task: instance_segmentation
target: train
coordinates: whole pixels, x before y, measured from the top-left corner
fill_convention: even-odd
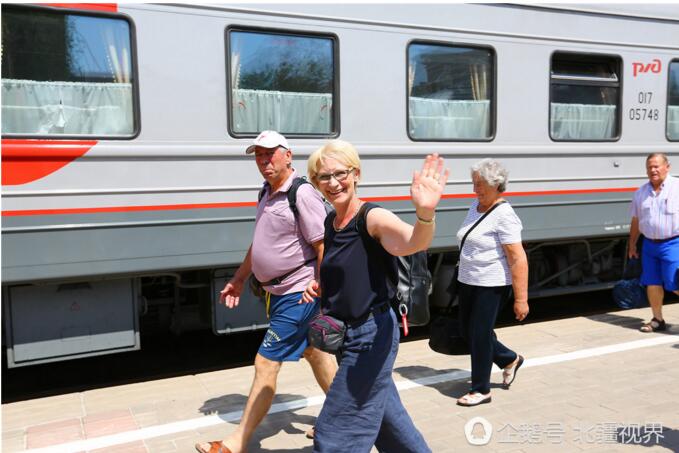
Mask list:
[[[673,163],[679,153],[679,8],[675,5],[550,5],[425,3],[327,4],[33,4],[2,4],[2,264],[3,354],[9,368],[141,349],[144,336],[208,329],[219,335],[265,328],[267,321],[263,304],[247,292],[238,308],[231,311],[218,303],[218,293],[243,259],[252,238],[256,201],[263,180],[246,148],[261,130],[276,129],[290,140],[295,168],[304,174],[308,155],[332,138],[353,143],[363,159],[359,196],[392,210],[408,222],[416,220],[408,192],[412,174],[426,154],[435,152],[444,157],[452,173],[437,212],[437,231],[427,255],[434,282],[429,302],[435,308],[449,304],[446,290],[458,252],[456,232],[473,198],[469,167],[480,158],[495,157],[511,173],[506,196],[522,220],[524,245],[528,254],[530,299],[608,288],[622,275],[630,220],[628,208],[634,190],[645,182],[645,155],[664,151]]]

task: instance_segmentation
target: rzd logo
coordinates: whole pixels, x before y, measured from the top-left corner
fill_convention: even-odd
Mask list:
[[[662,62],[658,59],[654,59],[651,63],[645,64],[641,62],[632,62],[633,70],[633,76],[636,77],[638,73],[646,73],[650,72],[655,73],[660,73],[662,68]]]

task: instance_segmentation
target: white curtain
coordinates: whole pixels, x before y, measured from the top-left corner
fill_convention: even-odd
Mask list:
[[[269,91],[246,89],[233,89],[232,108],[235,132],[258,132],[262,130],[275,130],[285,133],[309,133],[326,134],[331,132],[332,102],[332,94],[293,92]]]
[[[668,115],[667,134],[669,139],[674,140],[679,140],[679,105],[670,105],[668,109]]]
[[[616,115],[616,105],[595,105],[577,104],[551,103],[551,116],[550,133],[552,138],[558,140],[596,140],[613,138],[614,134]]]
[[[132,84],[127,83],[46,82],[26,80],[2,79],[2,134],[79,135],[129,135],[134,132]]]
[[[444,100],[409,97],[409,130],[412,137],[418,139],[483,139],[490,137],[490,100],[481,101],[461,100]]]

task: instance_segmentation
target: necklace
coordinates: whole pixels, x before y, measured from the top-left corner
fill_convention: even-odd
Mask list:
[[[359,199],[359,201],[351,216],[347,216],[345,215],[344,219],[349,219],[349,221],[356,215],[362,204],[362,203]],[[346,227],[346,223],[343,227],[338,227],[337,224],[337,217],[334,218],[332,226],[336,233],[340,231],[344,228]],[[341,221],[340,224],[341,226]]]

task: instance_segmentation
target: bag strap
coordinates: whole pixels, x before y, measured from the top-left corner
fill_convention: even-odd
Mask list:
[[[383,249],[380,243],[369,234],[367,227],[367,214],[370,209],[379,207],[380,206],[368,202],[364,202],[359,209],[356,215],[355,227],[361,237],[367,252],[372,255],[373,254],[377,255],[379,251],[378,247]],[[398,292],[398,283],[399,279],[398,272],[398,265],[396,268],[396,272],[394,273],[394,268],[387,263],[385,263],[385,267],[388,271],[387,274],[396,292]],[[400,258],[389,254],[387,255],[396,259]]]
[[[299,214],[296,204],[296,200],[297,192],[300,186],[304,184],[311,183],[303,176],[299,177],[295,177],[292,181],[291,185],[286,194],[290,210],[291,210],[296,220],[298,218]],[[258,202],[261,202],[266,190],[268,184],[269,183],[265,182],[258,195]]]
[[[306,261],[290,271],[278,277],[265,282],[260,282],[262,286],[269,286],[281,284],[285,279],[303,267],[316,260],[317,256],[312,258],[306,260]]]
[[[465,241],[467,237],[471,232],[475,228],[496,208],[500,205],[508,202],[506,200],[502,200],[490,207],[473,225],[470,229],[466,232],[461,241],[460,248],[460,253],[461,255]]]
[[[300,186],[304,184],[309,184],[311,183],[303,176],[294,178],[289,189],[287,193],[287,197],[290,209],[293,213],[296,220],[299,215],[296,205],[296,198],[297,192]]]
[[[465,234],[462,239],[459,250],[460,250],[460,257],[466,239],[473,229],[477,227],[495,208],[502,204],[507,203],[506,199],[496,203],[487,210],[472,226]],[[444,312],[451,313],[452,307],[454,300],[454,296],[449,302],[447,306],[444,310]],[[457,269],[453,276],[453,280],[457,279]],[[459,264],[460,259],[458,256],[458,261],[456,265],[456,270]],[[453,285],[454,281],[451,281],[451,286]]]

